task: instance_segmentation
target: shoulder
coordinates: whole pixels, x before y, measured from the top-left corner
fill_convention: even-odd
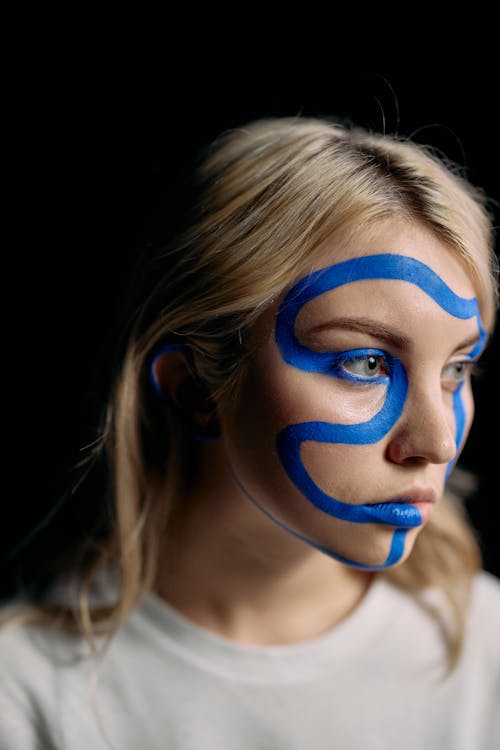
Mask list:
[[[12,625],[3,626],[0,630],[0,667],[2,675],[2,684],[0,690],[1,699],[8,698],[32,705],[36,697],[43,696],[45,700],[50,700],[50,686],[54,686],[56,673],[63,673],[80,662],[89,649],[83,638],[73,636],[55,629],[38,625]]]
[[[40,625],[33,625],[9,623],[0,627],[0,661],[3,673],[14,671],[19,671],[21,666],[25,667],[29,664],[36,665],[40,669],[46,668],[50,665],[64,665],[65,661],[82,656],[89,651],[85,641],[81,636],[74,636],[57,628]]]
[[[391,645],[397,643],[410,658],[407,650],[408,636],[411,632],[413,646],[411,655],[425,660],[426,654],[436,653],[445,656],[443,635],[443,631],[452,632],[457,624],[452,603],[441,589],[432,586],[414,594],[388,580],[382,578],[383,585],[377,587],[379,608],[390,614],[391,630]],[[463,656],[462,661],[475,670],[482,670],[491,679],[500,681],[500,650],[498,633],[500,633],[500,579],[487,571],[481,570],[473,578],[463,620]]]
[[[499,616],[500,614],[500,578],[484,570],[480,570],[473,579],[472,590],[472,604],[473,608],[482,608],[486,607],[494,612]]]
[[[496,661],[500,662],[499,634],[500,630],[500,579],[489,572],[481,571],[475,577],[472,584],[466,634],[469,640],[476,639],[480,642],[482,649]]]
[[[4,740],[11,750],[29,750],[41,747],[67,747],[65,736],[77,731],[90,742],[86,746],[101,747],[96,738],[91,715],[91,707],[87,698],[90,689],[94,662],[89,656],[91,652],[90,647],[83,637],[69,634],[55,627],[11,624],[0,627],[0,717],[0,748]]]
[[[47,739],[46,729],[47,721],[57,712],[57,699],[54,687],[54,649],[53,636],[44,628],[22,625],[10,624],[1,626],[0,633],[0,712],[1,720],[0,743],[6,742],[8,747],[17,750],[39,747],[41,741]],[[47,746],[51,746],[47,740]]]

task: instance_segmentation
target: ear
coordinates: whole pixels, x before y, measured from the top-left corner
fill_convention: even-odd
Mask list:
[[[195,375],[187,353],[184,347],[174,345],[163,350],[154,358],[151,368],[151,376],[156,390],[165,398],[169,399],[178,413],[186,424],[190,426],[192,434],[202,440],[214,439],[220,435],[216,412],[216,405],[211,398],[208,389]]]

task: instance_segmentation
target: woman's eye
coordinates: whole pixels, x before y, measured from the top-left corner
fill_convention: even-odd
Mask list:
[[[474,362],[465,360],[466,361],[457,361],[446,366],[443,371],[443,380],[456,386],[465,380],[473,371],[475,364]]]
[[[386,360],[384,356],[376,354],[368,354],[364,355],[358,355],[354,357],[343,359],[341,363],[341,368],[350,374],[360,378],[368,379],[389,375],[389,368]]]

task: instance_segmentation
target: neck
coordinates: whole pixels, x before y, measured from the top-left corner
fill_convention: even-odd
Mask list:
[[[237,642],[258,645],[294,643],[316,637],[329,630],[346,617],[364,596],[373,576],[343,565],[284,531],[249,501],[237,486],[226,468],[219,446],[209,445],[206,450],[199,481],[183,504],[183,510],[170,524],[161,556],[161,562],[156,591],[162,598],[198,625]]]

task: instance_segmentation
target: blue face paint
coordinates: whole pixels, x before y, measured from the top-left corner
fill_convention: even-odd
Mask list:
[[[402,363],[396,358],[381,352],[389,366],[389,376],[369,379],[368,383],[384,383],[387,389],[385,401],[379,412],[368,421],[355,424],[335,424],[316,421],[290,425],[277,434],[276,447],[282,464],[291,481],[315,507],[333,517],[357,523],[380,523],[398,527],[394,534],[389,555],[382,568],[394,564],[403,555],[406,530],[421,524],[422,520],[419,510],[402,499],[401,503],[362,504],[354,505],[337,500],[320,489],[307,472],[300,455],[301,445],[306,441],[360,445],[378,442],[387,434],[402,413],[408,389],[407,377]],[[486,337],[480,318],[477,300],[461,298],[452,291],[433,270],[420,261],[410,257],[392,254],[378,254],[351,259],[317,271],[302,279],[288,292],[279,309],[276,322],[276,341],[283,358],[288,364],[304,371],[325,373],[331,376],[352,379],[339,366],[346,357],[369,356],[378,350],[367,349],[344,353],[315,352],[301,344],[295,336],[295,323],[299,312],[305,304],[320,295],[352,282],[373,279],[388,279],[404,281],[413,284],[422,290],[449,314],[462,319],[476,318],[480,339],[469,357],[474,358],[484,346]],[[453,394],[457,452],[461,443],[465,426],[465,408],[461,397],[462,383]],[[333,557],[358,567],[366,566],[330,553]],[[448,474],[454,464],[452,460],[447,467]]]
[[[243,484],[239,479],[229,461],[227,461],[228,468],[235,482],[241,490],[251,502],[271,520],[288,533],[312,547],[334,559],[361,570],[374,571],[389,567],[400,560],[404,552],[404,548],[406,531],[402,529],[396,529],[391,540],[391,546],[389,554],[383,565],[377,566],[372,566],[357,562],[335,553],[327,547],[318,544],[309,538],[293,529],[288,526],[270,512],[251,495]]]
[[[301,444],[307,441],[336,444],[364,445],[378,442],[388,433],[402,413],[408,390],[407,375],[401,362],[395,357],[376,349],[361,349],[338,353],[312,351],[295,337],[295,325],[298,314],[305,304],[325,293],[350,283],[365,280],[399,280],[415,285],[431,298],[449,314],[463,320],[475,317],[480,339],[468,357],[475,358],[484,347],[487,336],[483,328],[476,299],[465,299],[455,294],[433,270],[417,259],[397,254],[377,254],[354,258],[314,272],[298,281],[284,298],[276,317],[276,343],[285,362],[303,371],[320,373],[361,383],[378,384],[387,388],[382,409],[369,420],[355,424],[336,424],[314,421],[289,425],[279,432],[276,439],[277,454],[289,478],[304,496],[319,510],[335,518],[356,523],[378,523],[396,527],[392,537],[390,551],[384,563],[377,566],[370,566],[337,554],[292,529],[274,516],[251,496],[229,467],[236,482],[249,499],[276,523],[291,534],[339,561],[364,570],[379,570],[395,564],[403,557],[407,530],[423,523],[420,511],[401,497],[402,502],[354,505],[340,501],[321,490],[308,473],[301,459]],[[387,363],[388,373],[368,379],[346,370],[345,364],[354,360],[380,357]],[[466,421],[465,409],[461,393],[463,382],[453,394],[457,455],[464,433]],[[451,471],[456,458],[448,463],[447,474]]]

